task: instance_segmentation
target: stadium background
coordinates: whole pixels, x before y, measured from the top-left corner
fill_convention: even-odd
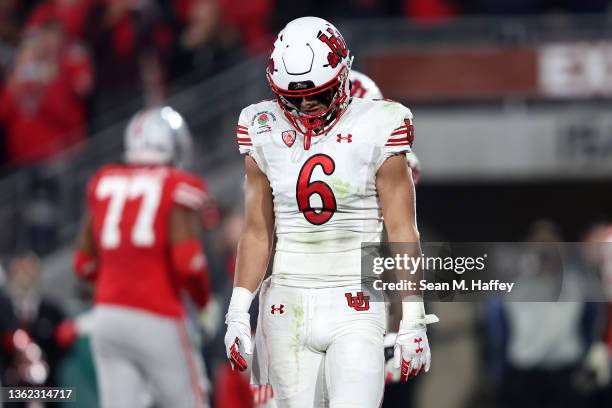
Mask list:
[[[415,112],[416,150],[422,165],[422,179],[417,191],[418,222],[424,241],[520,241],[529,239],[559,241],[602,240],[612,212],[612,116],[609,105],[612,94],[612,55],[610,2],[605,0],[352,0],[348,1],[218,0],[0,0],[0,125],[4,142],[0,183],[0,252],[3,262],[0,285],[8,299],[14,299],[15,280],[34,286],[66,317],[80,316],[90,308],[91,289],[73,276],[70,256],[82,208],[84,183],[100,164],[121,159],[123,129],[130,115],[145,105],[170,104],[186,118],[196,142],[195,170],[208,181],[213,197],[202,217],[217,306],[203,337],[203,350],[212,383],[224,361],[222,318],[230,292],[235,246],[240,232],[242,160],[234,144],[234,127],[241,107],[271,96],[264,77],[266,55],[276,31],[292,18],[309,14],[329,19],[341,30],[355,58],[353,67],[373,77],[386,97],[405,103]],[[443,323],[432,327],[433,370],[407,387],[410,400],[397,405],[421,407],[509,406],[518,385],[526,398],[536,400],[517,378],[527,379],[549,395],[533,406],[557,406],[553,393],[580,406],[603,406],[606,390],[582,370],[592,340],[582,322],[568,321],[563,308],[538,309],[538,305],[522,305],[543,320],[565,326],[583,341],[580,356],[569,356],[561,366],[548,364],[546,355],[534,354],[532,363],[513,368],[503,347],[511,336],[490,304],[431,304]],[[88,353],[86,336],[71,344],[48,344],[47,356],[59,383],[79,386],[79,406],[96,407],[94,372]],[[553,345],[564,341],[550,327],[531,335]],[[589,320],[600,318],[601,305],[575,304]],[[10,369],[10,355],[3,354],[2,369]]]

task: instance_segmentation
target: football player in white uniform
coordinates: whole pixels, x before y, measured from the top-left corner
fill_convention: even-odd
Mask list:
[[[225,340],[227,355],[234,367],[243,370],[247,368],[252,350],[249,310],[253,298],[265,274],[275,231],[277,242],[271,279],[266,287],[265,304],[260,305],[262,340],[260,347],[267,357],[259,360],[259,376],[273,386],[276,402],[279,407],[321,406],[327,399],[331,407],[378,407],[382,398],[384,377],[383,335],[385,330],[385,302],[369,302],[361,287],[361,243],[381,241],[383,218],[390,241],[418,243],[412,178],[405,158],[413,139],[412,115],[409,109],[392,101],[373,101],[350,97],[349,75],[352,57],[341,35],[329,22],[318,18],[306,17],[292,21],[279,33],[268,63],[267,76],[277,100],[259,102],[242,110],[237,127],[237,141],[241,153],[246,155],[245,227],[239,244],[234,289],[226,317],[227,329]],[[425,326],[438,318],[426,315],[419,293],[404,292],[401,321],[395,345],[395,362],[404,380],[429,369],[431,356]]]

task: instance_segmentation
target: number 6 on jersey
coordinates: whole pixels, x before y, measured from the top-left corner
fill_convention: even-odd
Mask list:
[[[299,210],[302,212],[307,221],[316,225],[321,225],[329,221],[337,209],[337,203],[333,191],[328,184],[322,181],[316,181],[310,182],[312,174],[317,166],[321,166],[323,173],[329,176],[335,171],[335,164],[333,160],[330,156],[323,154],[316,154],[309,158],[304,164],[300,170],[296,186],[296,196]],[[313,194],[318,194],[322,202],[321,209],[316,209],[311,206],[310,199]]]

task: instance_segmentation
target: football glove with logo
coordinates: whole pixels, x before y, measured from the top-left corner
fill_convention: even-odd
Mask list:
[[[226,353],[233,369],[237,369],[242,372],[248,368],[247,355],[252,355],[252,347],[250,321],[250,316],[248,312],[229,311],[226,316],[227,331],[224,340],[226,348]]]
[[[227,330],[224,339],[226,350],[226,354],[232,365],[232,369],[236,369],[243,371],[248,368],[247,356],[252,354],[252,347],[249,309],[254,297],[253,293],[247,289],[242,287],[234,287],[226,316]]]
[[[426,325],[438,322],[438,317],[432,314],[426,315],[421,296],[410,296],[402,300],[402,318],[395,342],[394,351],[394,368],[400,370],[400,381],[406,381],[416,376],[422,371],[426,372],[429,371],[431,360],[431,352],[426,332]]]

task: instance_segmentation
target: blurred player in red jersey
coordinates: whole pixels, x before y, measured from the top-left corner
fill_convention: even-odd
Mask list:
[[[181,116],[169,107],[144,110],[136,114],[127,127],[125,135],[125,164],[106,165],[90,179],[87,191],[87,207],[75,254],[75,270],[80,277],[95,282],[95,322],[92,331],[92,341],[101,397],[101,406],[115,408],[144,406],[141,396],[147,387],[160,407],[206,407],[203,390],[203,374],[188,337],[184,319],[185,313],[180,294],[182,287],[188,290],[194,302],[202,309],[207,302],[209,284],[207,263],[199,237],[200,211],[207,196],[206,185],[199,177],[177,168],[191,151],[189,132]]]

